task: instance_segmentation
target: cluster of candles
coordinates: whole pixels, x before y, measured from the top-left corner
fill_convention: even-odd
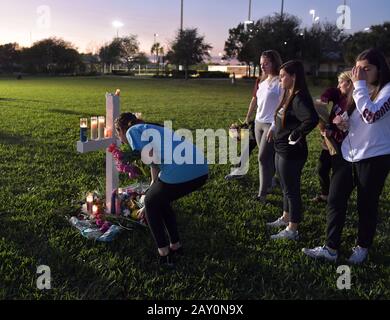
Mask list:
[[[99,214],[101,210],[101,206],[99,206],[96,200],[97,200],[96,194],[92,193],[88,193],[86,198],[87,212],[92,215],[95,216]]]
[[[91,121],[90,132],[91,136],[90,137],[91,140],[98,140],[106,138],[111,136],[111,134],[107,128],[105,126],[105,117],[103,116],[98,116],[100,117],[94,116],[96,117],[91,117]],[[88,139],[87,134],[88,123],[88,119],[86,118],[81,118],[80,121],[80,141],[85,143]]]

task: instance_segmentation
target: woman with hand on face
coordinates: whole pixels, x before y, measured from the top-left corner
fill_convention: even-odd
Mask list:
[[[272,185],[272,180],[275,172],[274,157],[274,147],[272,142],[267,142],[267,135],[273,121],[273,117],[276,109],[279,103],[282,92],[280,87],[278,75],[280,66],[282,63],[281,58],[278,52],[273,50],[269,50],[261,53],[260,64],[262,73],[260,78],[256,82],[252,97],[245,121],[247,124],[251,123],[256,110],[254,130],[257,144],[259,150],[258,154],[259,172],[259,189],[257,194],[255,200],[262,202],[266,202],[266,196]],[[227,176],[227,179],[237,178],[241,176],[238,170]]]
[[[353,178],[341,179],[334,186],[332,181],[331,189],[335,187],[336,201],[328,201],[328,221],[326,245],[312,249],[303,249],[304,253],[313,258],[320,258],[336,262],[341,241],[341,236],[345,221],[348,200],[355,186],[357,187],[357,207],[359,218],[357,242],[348,261],[353,264],[359,264],[365,261],[368,255],[368,250],[372,244],[376,230],[378,213],[378,202],[390,169],[390,69],[383,54],[375,49],[369,49],[360,54],[356,60],[356,65],[352,71],[352,80],[354,84],[353,98],[356,108],[350,115],[348,123],[349,132],[342,144],[342,154],[352,173]]]
[[[280,232],[272,236],[271,239],[285,239],[298,240],[298,225],[302,219],[302,204],[300,188],[301,186],[301,173],[308,156],[308,149],[306,140],[306,136],[317,126],[319,119],[306,83],[303,64],[299,61],[292,60],[282,65],[280,69],[280,81],[282,89],[284,89],[284,96],[274,116],[274,123],[268,135],[270,141],[273,137],[276,153],[275,162],[283,193],[283,216],[279,218],[275,221],[266,225],[270,227],[287,227]]]

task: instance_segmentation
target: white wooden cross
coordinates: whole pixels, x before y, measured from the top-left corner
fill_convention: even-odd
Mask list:
[[[98,140],[89,140],[86,142],[77,141],[77,151],[80,153],[85,153],[99,150],[109,148],[107,147],[113,143],[119,145],[120,143],[117,137],[114,125],[114,120],[119,117],[120,111],[120,96],[110,93],[106,93],[106,130],[110,138],[106,138]],[[111,211],[111,206],[116,204],[112,204],[111,201],[112,191],[118,188],[119,182],[119,175],[116,166],[115,162],[111,153],[106,150],[106,209],[109,214]]]

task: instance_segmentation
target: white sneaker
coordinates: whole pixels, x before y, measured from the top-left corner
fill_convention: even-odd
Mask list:
[[[304,254],[312,258],[317,259],[325,259],[329,261],[334,262],[337,260],[338,256],[337,252],[335,253],[331,253],[327,246],[321,246],[311,249],[307,248],[303,248],[302,251]]]
[[[368,249],[358,246],[357,246],[352,249],[353,253],[352,254],[348,260],[349,263],[354,264],[359,264],[363,263],[366,259],[368,255]]]
[[[225,180],[229,180],[240,179],[244,177],[245,175],[242,174],[242,170],[239,169],[241,168],[238,168],[234,170],[229,174],[225,176]]]
[[[267,227],[287,227],[289,223],[284,221],[282,217],[279,218],[273,222],[267,223]]]
[[[287,228],[281,231],[277,234],[273,235],[271,235],[271,239],[274,240],[286,239],[291,240],[298,240],[299,236],[297,231],[290,230]]]

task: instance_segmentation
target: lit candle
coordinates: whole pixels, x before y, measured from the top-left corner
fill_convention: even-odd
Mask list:
[[[105,138],[111,138],[112,136],[112,130],[111,129],[106,127],[105,130]]]
[[[98,119],[98,139],[104,139],[105,137],[104,130],[105,132],[105,117],[103,116],[99,116]]]
[[[96,117],[91,117],[91,138],[92,140],[96,140],[98,137],[98,118]]]
[[[87,197],[87,209],[88,213],[92,213],[92,209],[93,203],[94,198],[92,193],[89,193]]]
[[[97,205],[93,205],[92,210],[92,212],[93,216],[97,216],[98,214],[99,209]]]
[[[82,142],[86,142],[87,140],[87,133],[88,119],[86,118],[81,118],[80,121],[80,141]]]

